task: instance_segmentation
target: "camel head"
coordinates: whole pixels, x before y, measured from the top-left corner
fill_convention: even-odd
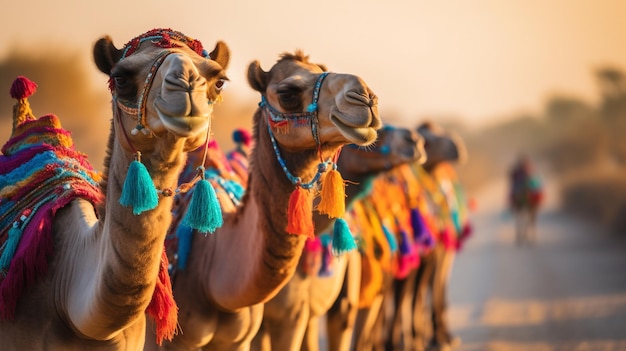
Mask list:
[[[465,144],[461,138],[455,133],[446,131],[440,126],[432,122],[426,122],[417,127],[417,131],[424,139],[424,147],[426,151],[427,158],[423,165],[425,169],[429,170],[433,169],[436,165],[442,162],[455,162],[460,163],[465,162],[467,156]]]
[[[318,145],[326,149],[336,148],[344,144],[368,145],[374,142],[377,136],[376,131],[381,125],[377,104],[377,97],[360,77],[350,74],[328,73],[325,66],[309,62],[309,58],[298,50],[294,54],[284,53],[276,64],[267,72],[262,69],[258,61],[252,62],[248,70],[248,81],[252,88],[261,93],[262,97],[261,106],[266,111],[260,115],[266,116],[270,125],[276,132],[276,140],[283,148],[291,152],[296,152],[307,149],[317,149]]]
[[[416,162],[422,164],[426,159],[426,153],[424,149],[424,139],[417,133],[408,129],[387,125],[378,131],[378,138],[376,142],[367,147],[362,147],[351,144],[344,148],[338,160],[338,166],[342,172],[346,171],[352,174],[368,174],[385,171],[402,164]]]
[[[96,42],[93,51],[95,63],[99,69],[110,77],[109,84],[113,99],[114,120],[115,132],[122,147],[129,152],[135,152],[159,154],[159,158],[167,160],[167,154],[179,155],[183,152],[197,148],[206,140],[214,103],[218,100],[223,85],[227,78],[225,72],[229,59],[229,50],[224,42],[218,42],[212,52],[205,51],[201,43],[178,32],[168,29],[154,29],[131,40],[120,49],[115,47],[110,37],[106,36]]]

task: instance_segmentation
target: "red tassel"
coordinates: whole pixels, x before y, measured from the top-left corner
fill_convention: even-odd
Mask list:
[[[291,234],[300,235],[305,235],[309,237],[314,237],[314,227],[312,215],[313,208],[312,193],[309,191],[298,186],[296,188],[292,193],[289,200],[288,215],[288,221],[286,231]]]
[[[23,76],[18,76],[11,85],[10,92],[11,97],[15,99],[24,99],[30,96],[36,92],[37,84],[27,78]]]
[[[178,321],[177,316],[178,312],[178,308],[173,297],[172,288],[168,271],[168,259],[164,248],[161,259],[161,264],[155,289],[151,301],[146,310],[146,312],[156,321],[156,341],[159,346],[164,339],[171,340],[176,333]]]

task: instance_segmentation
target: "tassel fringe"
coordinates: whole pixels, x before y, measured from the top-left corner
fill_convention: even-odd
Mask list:
[[[309,237],[314,237],[314,226],[312,216],[312,196],[311,192],[296,185],[296,189],[290,195],[288,211],[288,222],[286,230],[288,233],[296,235],[305,235]]]
[[[132,207],[134,215],[138,215],[145,211],[156,208],[158,204],[158,194],[153,182],[146,168],[141,162],[135,160],[130,164],[123,187],[121,196],[119,202],[122,206]]]
[[[18,225],[17,221],[8,231],[8,239],[6,240],[4,249],[0,258],[0,271],[7,270],[10,264],[22,236],[22,230]]]
[[[320,196],[320,202],[317,207],[317,210],[322,214],[326,214],[330,217],[335,218],[340,218],[344,216],[345,212],[345,182],[339,171],[336,170],[336,166],[332,166],[334,167],[325,175]]]
[[[189,206],[183,220],[183,224],[204,233],[212,233],[223,224],[222,211],[215,190],[209,181],[202,179],[195,186]]]
[[[162,255],[160,266],[154,293],[151,301],[146,310],[147,314],[155,320],[156,324],[156,343],[161,346],[163,339],[171,340],[177,332],[178,318],[178,307],[173,297],[172,288],[168,271],[168,261],[166,253],[164,248]]]
[[[334,255],[338,256],[345,253],[353,250],[357,248],[357,245],[352,234],[348,225],[345,220],[341,218],[337,218],[335,221],[334,226],[332,242],[332,251]]]

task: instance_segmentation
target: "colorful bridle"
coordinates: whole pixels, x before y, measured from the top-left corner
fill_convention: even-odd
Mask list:
[[[145,99],[151,88],[158,69],[169,55],[177,52],[173,50],[164,50],[154,60],[144,82],[143,88],[136,102],[120,100],[114,92],[114,82],[111,76],[109,85],[113,95],[114,113],[122,130],[127,143],[135,155],[135,160],[130,164],[127,176],[125,180],[120,201],[121,205],[132,207],[135,215],[154,208],[158,205],[158,195],[171,196],[189,191],[194,188],[193,196],[184,223],[192,228],[205,233],[212,232],[222,225],[222,213],[213,187],[205,178],[206,150],[210,135],[210,119],[204,146],[205,151],[201,166],[197,168],[198,174],[188,183],[183,183],[174,189],[168,188],[157,190],[146,168],[141,162],[141,152],[134,147],[125,129],[121,119],[122,112],[132,116],[137,116],[137,124],[130,134],[137,135],[139,131],[151,138],[153,134],[148,127],[145,119],[146,111],[146,103]],[[137,50],[142,43],[149,41],[154,45],[163,48],[169,48],[182,47],[178,42],[182,43],[206,59],[211,60],[210,56],[199,41],[188,37],[181,33],[167,29],[155,29],[133,39],[125,45],[119,62],[131,55]],[[208,100],[209,105],[215,102]]]
[[[338,254],[355,249],[356,245],[347,224],[342,218],[345,213],[345,183],[337,169],[336,162],[341,149],[331,158],[324,160],[322,154],[321,141],[319,135],[318,100],[323,83],[330,72],[323,72],[317,78],[313,90],[312,101],[304,112],[284,113],[271,106],[266,97],[262,95],[259,107],[265,110],[268,120],[268,131],[275,155],[284,173],[288,179],[295,187],[289,200],[287,232],[291,234],[305,235],[310,238],[314,238],[314,227],[312,218],[313,202],[311,190],[317,190],[321,186],[320,201],[317,207],[318,212],[336,219],[333,240],[334,251]],[[317,146],[320,160],[316,173],[310,181],[305,182],[299,177],[292,174],[289,170],[282,156],[274,134],[273,129],[284,132],[289,130],[290,122],[295,127],[309,126]]]

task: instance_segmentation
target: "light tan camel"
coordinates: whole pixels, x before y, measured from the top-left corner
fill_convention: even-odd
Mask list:
[[[54,253],[50,255],[49,269],[19,298],[13,319],[0,321],[0,350],[141,350],[144,344],[146,324],[146,309],[151,302],[163,262],[164,239],[171,220],[172,195],[186,158],[185,152],[196,148],[205,142],[212,111],[212,104],[216,99],[226,78],[224,70],[229,60],[229,51],[224,43],[219,41],[211,54],[204,51],[200,42],[168,29],[155,29],[137,37],[120,49],[114,46],[109,36],[96,41],[93,52],[96,64],[101,71],[110,76],[110,86],[113,98],[113,113],[101,188],[105,200],[97,209],[87,200],[77,198],[56,212],[52,228]],[[145,170],[151,179],[144,181],[146,193],[155,203],[149,204],[145,197],[136,202],[131,197],[121,198],[127,190],[138,192],[137,188],[126,188],[127,173],[134,165]]]
[[[321,316],[325,315],[336,299],[342,287],[345,275],[350,274],[350,284],[359,284],[360,275],[358,271],[360,265],[358,252],[354,251],[332,259],[332,270],[330,275],[320,276],[317,268],[310,272],[300,268],[286,286],[271,300],[266,303],[261,330],[255,341],[257,349],[285,350],[319,350],[319,334],[318,325]],[[378,141],[372,147],[362,148],[352,145],[344,147],[337,164],[343,176],[349,183],[346,190],[348,204],[367,192],[372,179],[378,174],[399,164],[426,160],[422,141],[416,133],[404,128],[386,126],[379,131]],[[343,338],[339,335],[331,340],[344,339],[336,342],[349,348],[351,335],[351,330],[340,328],[329,328],[329,333],[343,332]],[[353,324],[357,309],[357,301],[352,300],[346,307],[352,310],[346,314],[349,324]],[[302,268],[309,256],[321,256],[321,251],[305,251],[300,263]],[[329,349],[340,351],[340,346],[332,344]],[[351,272],[346,273],[349,260]]]
[[[418,269],[413,271],[404,279],[396,279],[394,283],[397,297],[395,320],[392,338],[388,340],[388,344],[397,347],[401,345],[417,350],[448,350],[459,345],[460,340],[452,335],[447,320],[447,289],[449,277],[457,248],[466,237],[467,223],[461,223],[457,207],[465,204],[458,204],[455,192],[461,190],[451,188],[451,174],[446,174],[454,171],[451,165],[466,162],[467,152],[463,140],[457,135],[433,123],[424,123],[417,128],[418,132],[427,140],[439,137],[448,137],[454,144],[457,152],[450,157],[430,160],[424,164],[418,180],[427,187],[437,206],[432,213],[424,215],[438,218],[437,232],[434,248],[422,252]],[[429,329],[432,333],[430,340],[426,340],[426,334]],[[401,314],[401,311],[413,310],[412,314]],[[452,213],[456,211],[456,222]],[[431,318],[426,318],[428,311]]]
[[[412,349],[411,339],[412,327],[413,321],[411,317],[412,296],[411,289],[406,287],[405,281],[414,281],[415,270],[411,269],[408,277],[383,269],[386,263],[371,257],[367,257],[362,260],[369,263],[365,272],[370,272],[363,280],[374,282],[378,281],[382,284],[380,288],[364,287],[366,291],[379,291],[370,301],[359,309],[355,331],[353,347],[358,350],[363,349],[384,350],[387,342],[387,349]],[[419,190],[421,201],[425,201],[427,194],[427,187],[424,179],[419,178],[424,175],[423,168],[428,165],[436,165],[447,160],[455,160],[462,156],[463,150],[455,137],[441,133],[420,133],[424,139],[427,159],[424,165],[414,164],[407,168],[414,168],[414,171],[397,172],[389,175],[391,182],[396,183],[414,182],[412,186]],[[384,208],[379,205],[376,209],[381,222],[390,227],[398,215],[398,211],[391,208]],[[411,191],[404,191],[406,206],[417,199],[407,198],[413,195]],[[399,221],[407,222],[408,214],[403,212]],[[373,202],[381,202],[374,197]],[[399,184],[402,188],[408,186]],[[381,278],[372,279],[377,276]]]
[[[332,158],[344,144],[368,145],[374,142],[381,124],[377,109],[377,98],[360,77],[349,74],[327,73],[325,67],[313,63],[299,50],[293,54],[285,53],[269,71],[264,71],[258,61],[251,63],[248,70],[248,80],[252,88],[262,94],[261,103],[254,116],[253,139],[254,146],[250,156],[248,186],[239,207],[223,204],[224,224],[211,235],[194,235],[185,269],[178,271],[173,279],[174,296],[180,308],[179,319],[181,331],[171,342],[163,345],[163,350],[247,350],[260,325],[263,313],[263,303],[273,297],[293,276],[307,238],[321,231],[331,222],[330,218],[309,233],[295,233],[287,229],[290,195],[297,190],[292,177],[300,177],[302,184],[313,181],[320,170],[320,160]],[[309,209],[302,215],[312,221],[313,199],[309,199]]]

